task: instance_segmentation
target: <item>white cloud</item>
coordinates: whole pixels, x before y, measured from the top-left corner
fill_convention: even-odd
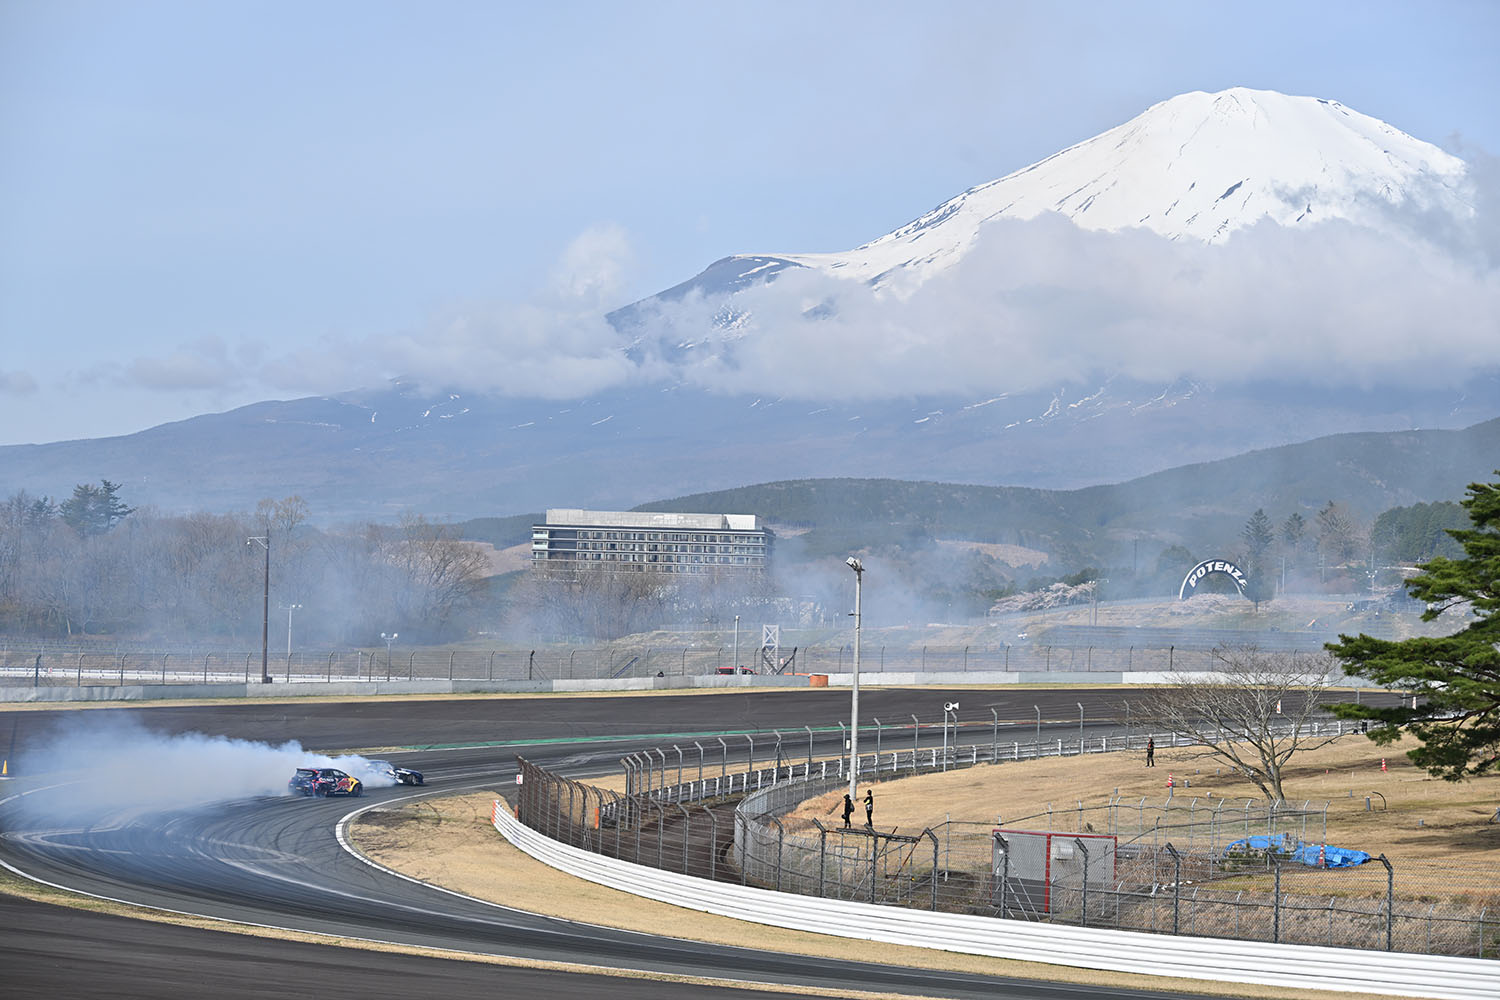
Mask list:
[[[735,299],[749,320],[711,351],[696,350],[687,378],[726,391],[768,390],[806,398],[844,398],[1025,388],[1115,374],[1157,381],[1189,376],[1233,383],[1269,378],[1333,386],[1430,386],[1462,384],[1478,369],[1500,367],[1500,273],[1486,266],[1336,221],[1293,231],[1264,222],[1215,247],[1166,240],[1144,231],[1089,233],[1054,215],[1026,222],[996,221],[962,262],[930,279],[902,300],[813,270],[793,270]],[[673,341],[709,334],[704,302],[667,307]]]
[[[0,395],[24,396],[36,393],[38,389],[38,383],[29,373],[22,371],[12,371],[0,370]]]
[[[413,378],[431,388],[456,388],[542,398],[570,399],[598,391],[640,374],[624,355],[621,338],[603,316],[619,299],[633,254],[623,229],[603,225],[582,233],[563,252],[548,286],[530,302],[478,304],[462,308],[419,329],[323,341],[287,355],[267,360],[258,371],[263,381],[281,388],[320,392],[373,384],[398,375]]]
[[[165,357],[143,357],[134,359],[115,375],[125,383],[157,391],[172,392],[187,390],[222,390],[235,388],[243,384],[245,377],[244,367],[230,353],[224,342],[217,338],[204,338],[181,346]]]

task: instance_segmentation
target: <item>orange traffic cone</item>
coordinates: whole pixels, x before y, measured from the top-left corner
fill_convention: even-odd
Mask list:
[[[1174,788],[1174,779],[1173,775],[1169,772],[1169,777],[1165,787]]]
[[[1382,757],[1381,764],[1381,769],[1382,773],[1387,772],[1387,766],[1386,759]]]

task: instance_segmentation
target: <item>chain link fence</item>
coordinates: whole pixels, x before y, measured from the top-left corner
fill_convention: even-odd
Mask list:
[[[702,676],[733,672],[735,656],[733,645],[660,646],[622,643],[603,646],[546,646],[533,649],[403,649],[394,643],[389,647],[279,651],[274,637],[265,659],[266,674],[279,683],[417,680],[534,681],[670,676]],[[0,638],[0,684],[19,683],[40,686],[93,686],[184,683],[244,683],[261,678],[262,649],[168,646],[83,640],[45,641]],[[1132,646],[1046,645],[988,646],[866,645],[862,651],[861,674],[876,681],[881,673],[1092,673],[1216,669],[1212,649]],[[750,646],[740,648],[739,664],[757,673],[839,674],[852,672],[852,646],[829,644],[781,649],[778,656]],[[1308,652],[1309,662],[1321,654]]]
[[[803,753],[780,734],[750,738],[743,749],[721,739],[639,751],[623,757],[624,791],[595,787],[522,762],[516,815],[535,830],[574,846],[654,867],[801,894],[935,910],[1139,931],[1493,958],[1500,952],[1500,872],[1441,862],[1376,859],[1348,869],[1298,863],[1293,848],[1326,841],[1328,803],[1282,804],[1173,795],[1159,802],[1112,800],[1095,806],[1078,802],[989,824],[948,822],[918,832],[787,816],[799,803],[846,785],[846,759],[817,757],[809,730]],[[921,746],[920,738],[936,736],[935,727],[911,728],[912,745],[860,755],[856,764],[863,783],[929,771],[1144,745],[1145,735],[1076,741],[974,742]],[[1349,724],[1329,719],[1318,724],[1342,732]],[[1157,746],[1171,745],[1170,735],[1156,734]],[[1244,843],[1262,837],[1270,849]]]

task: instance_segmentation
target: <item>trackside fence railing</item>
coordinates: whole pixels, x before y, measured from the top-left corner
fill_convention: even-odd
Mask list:
[[[1054,803],[1045,813],[998,817],[995,824],[948,822],[923,830],[890,830],[864,824],[862,812],[846,829],[837,810],[797,808],[823,795],[836,805],[847,782],[847,759],[818,757],[810,728],[799,742],[782,733],[741,736],[741,748],[719,738],[633,752],[622,758],[623,789],[587,784],[521,760],[516,813],[520,822],[555,840],[595,853],[694,876],[832,899],[1101,928],[1485,958],[1500,956],[1500,871],[1380,857],[1342,870],[1308,862],[1295,849],[1326,842],[1328,803],[1267,804],[1175,794],[1160,801],[1110,799],[1107,803]],[[893,747],[860,755],[857,764],[862,784],[922,773],[1041,757],[1142,747],[1146,736],[1074,740],[963,742],[945,730],[945,746],[921,745],[938,727],[911,728],[903,739],[886,726]],[[1319,727],[1350,732],[1351,723],[1320,719]],[[1173,745],[1169,734],[1153,734],[1158,748]],[[978,726],[963,735],[979,740]]]
[[[451,649],[387,647],[359,648],[297,648],[289,655],[273,641],[264,667],[275,682],[294,683],[413,680],[520,681],[702,676],[734,672],[733,643],[657,646],[622,643],[596,646],[545,645],[535,648]],[[165,646],[83,639],[43,640],[0,637],[0,680],[51,686],[101,686],[122,684],[241,683],[261,679],[262,653],[260,646]],[[882,673],[954,674],[986,672],[1043,673],[1104,673],[1217,669],[1214,651],[1202,648],[1065,645],[928,646],[866,645],[860,671],[876,683]],[[757,673],[842,674],[852,671],[852,647],[839,643],[773,651],[741,647],[739,665]],[[1317,653],[1307,652],[1309,664],[1317,662]]]

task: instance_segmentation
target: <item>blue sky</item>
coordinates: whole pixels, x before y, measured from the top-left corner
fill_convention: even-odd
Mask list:
[[[106,436],[262,399],[337,392],[401,373],[366,344],[443,325],[476,310],[519,316],[566,298],[572,309],[611,308],[681,281],[728,253],[844,250],[888,231],[966,188],[1009,172],[1118,124],[1176,93],[1244,86],[1332,98],[1450,150],[1500,152],[1500,3],[1207,3],[552,3],[70,3],[63,0],[0,0],[0,444]]]

